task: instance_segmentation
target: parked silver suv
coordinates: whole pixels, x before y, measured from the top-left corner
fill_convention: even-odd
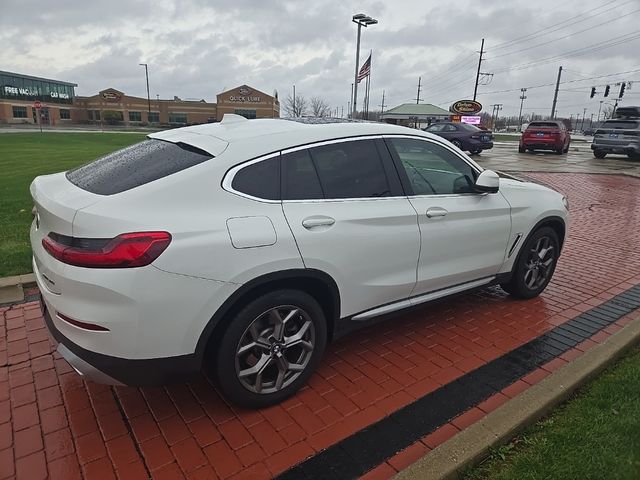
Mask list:
[[[620,107],[616,113],[617,118],[611,119],[606,121],[599,127],[595,133],[593,142],[591,146],[595,157],[599,159],[605,158],[608,153],[625,154],[632,159],[640,159],[640,107]]]

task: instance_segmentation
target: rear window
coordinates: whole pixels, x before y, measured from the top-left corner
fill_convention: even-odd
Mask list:
[[[482,131],[481,129],[473,125],[461,123],[458,126],[460,129],[470,131],[477,132]]]
[[[181,143],[176,144],[154,139],[150,139],[109,154],[89,163],[70,171],[66,175],[67,179],[77,186],[92,193],[103,195],[110,195],[122,192],[170,175],[213,158],[211,154],[192,146]]]
[[[611,121],[607,121],[599,128],[610,129],[637,129],[640,122],[636,121],[616,120]]]
[[[542,128],[559,128],[559,124],[552,122],[533,122],[529,124],[528,129]]]

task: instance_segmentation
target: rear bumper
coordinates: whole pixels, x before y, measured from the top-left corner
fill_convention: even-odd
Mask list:
[[[175,357],[148,359],[127,359],[110,356],[89,351],[74,343],[66,337],[56,328],[52,319],[50,310],[42,300],[41,303],[44,319],[49,330],[55,340],[59,342],[57,350],[74,369],[80,375],[85,379],[98,383],[116,385],[133,385],[137,386],[152,385],[160,385],[184,380],[200,371],[200,359],[195,355],[186,355]]]
[[[469,150],[483,150],[492,149],[493,147],[493,142],[491,141],[487,142],[483,142],[478,140],[471,140],[468,144]]]
[[[609,144],[591,143],[591,149],[601,151],[607,153],[635,154],[640,154],[640,144],[619,144],[617,145]]]
[[[527,140],[521,142],[521,146],[526,149],[535,149],[552,150],[556,150],[564,147],[564,145],[553,142],[543,141]]]

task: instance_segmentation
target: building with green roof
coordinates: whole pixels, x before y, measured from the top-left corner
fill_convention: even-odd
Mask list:
[[[407,103],[395,107],[385,112],[381,115],[381,120],[388,123],[418,127],[423,124],[427,125],[439,121],[446,121],[450,120],[452,114],[448,111],[431,104],[421,104]]]

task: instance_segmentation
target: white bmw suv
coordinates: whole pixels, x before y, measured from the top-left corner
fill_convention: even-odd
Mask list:
[[[250,120],[228,114],[221,123],[189,127],[152,134],[144,141],[67,172],[35,178],[30,188],[35,205],[32,229],[33,267],[40,288],[45,319],[63,357],[82,375],[96,382],[133,385],[158,384],[187,378],[187,374],[204,370],[231,401],[254,408],[279,402],[300,388],[318,365],[327,342],[374,319],[450,295],[495,284],[521,299],[534,297],[544,289],[552,277],[567,229],[568,209],[565,197],[546,187],[486,171],[445,140],[425,132],[387,124],[276,119]]]

